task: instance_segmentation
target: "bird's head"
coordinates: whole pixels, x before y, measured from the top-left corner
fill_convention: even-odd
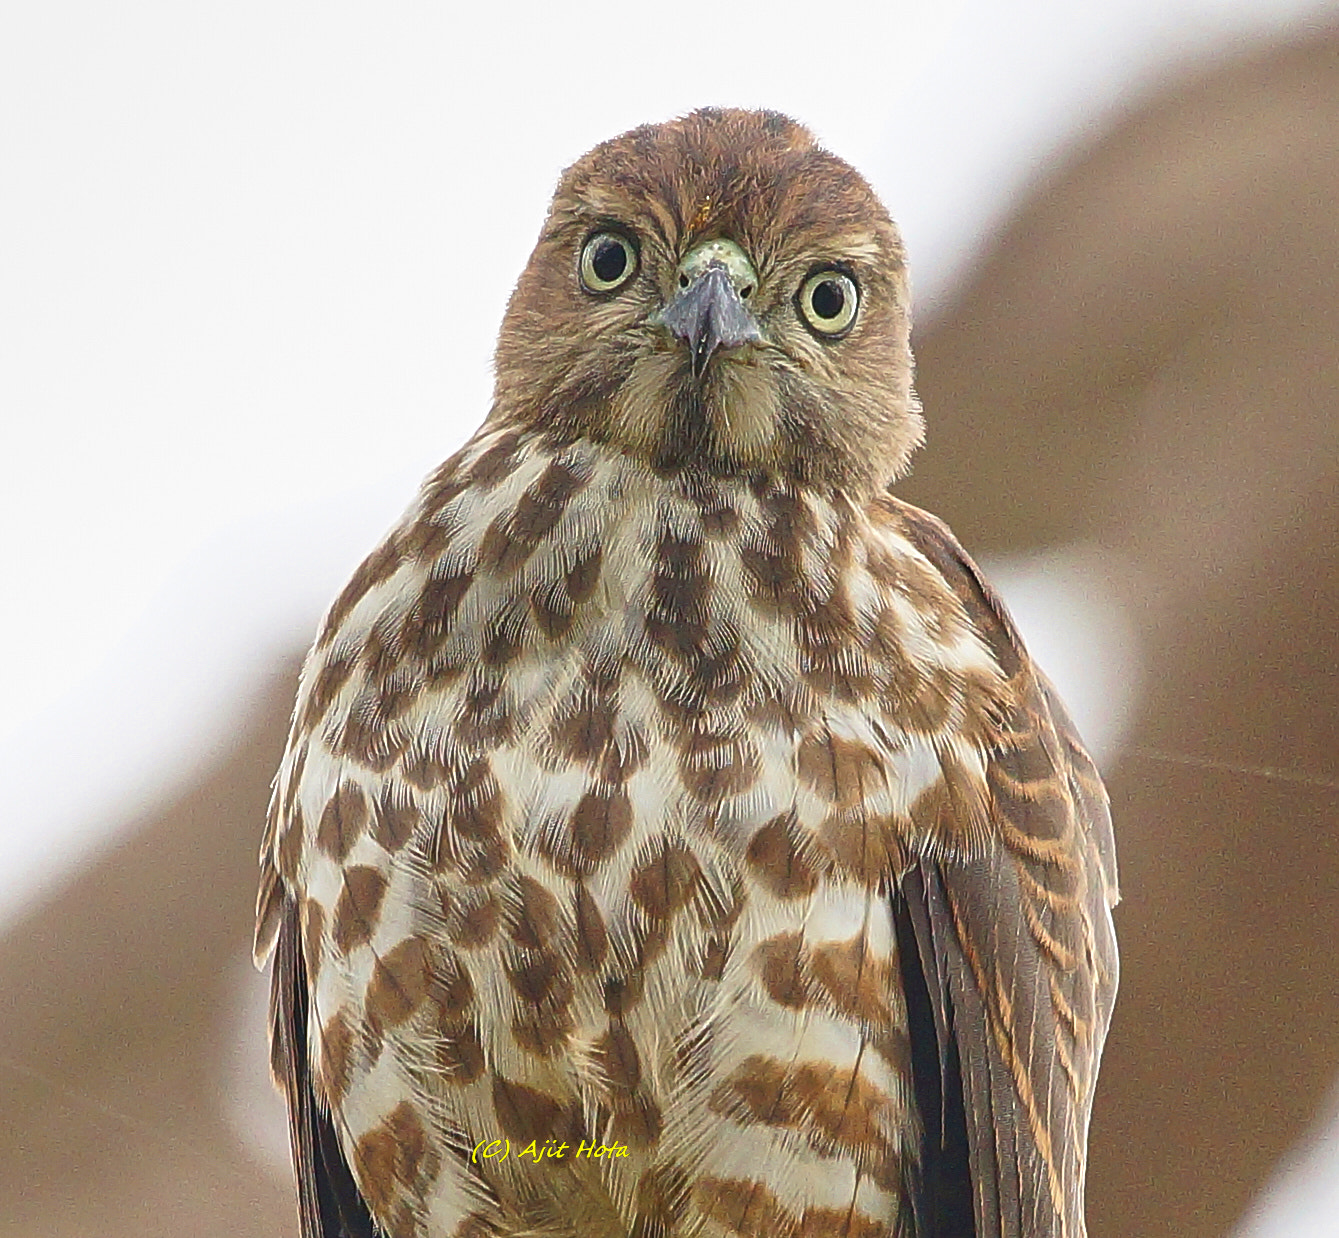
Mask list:
[[[640,127],[596,147],[564,173],[537,245],[511,299],[497,349],[495,418],[597,439],[648,459],[655,467],[780,475],[796,481],[872,492],[901,472],[923,434],[912,383],[908,281],[899,233],[870,187],[849,165],[818,147],[809,131],[778,113],[705,109],[666,124]]]

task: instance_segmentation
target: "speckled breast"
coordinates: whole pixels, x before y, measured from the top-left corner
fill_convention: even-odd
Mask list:
[[[278,780],[271,844],[277,869],[302,897],[304,948],[312,983],[312,1066],[355,1174],[377,1218],[390,1233],[883,1235],[903,1231],[917,1137],[889,891],[916,840],[932,837],[948,768],[979,775],[968,703],[999,675],[937,575],[898,533],[893,511],[735,481],[666,477],[586,441],[560,447],[496,431],[480,437],[427,483],[419,501],[336,602],[304,673],[291,751]]]

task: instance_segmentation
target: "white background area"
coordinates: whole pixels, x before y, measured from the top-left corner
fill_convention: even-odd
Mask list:
[[[218,757],[282,658],[303,646],[343,580],[412,496],[417,480],[468,435],[488,410],[491,348],[507,295],[529,252],[560,169],[599,139],[706,103],[768,106],[792,113],[867,174],[905,230],[921,320],[933,314],[1028,183],[1171,69],[1339,14],[1339,4],[1283,0],[851,0],[838,4],[595,5],[311,5],[233,0],[227,3],[9,4],[0,18],[0,645],[7,651],[0,702],[0,923],[8,922],[142,811]],[[1043,665],[1053,672],[1098,751],[1114,753],[1137,677],[1124,626],[1085,580],[1082,555],[1060,553],[1043,562],[1002,565],[1001,581]],[[1339,1236],[1339,1138],[1332,1135],[1243,1236]],[[1104,639],[1112,648],[1094,672],[1074,652]]]

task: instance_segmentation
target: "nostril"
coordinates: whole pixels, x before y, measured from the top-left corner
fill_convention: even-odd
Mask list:
[[[689,283],[689,279],[687,275],[682,272],[679,276],[678,283],[681,288],[686,288]]]
[[[748,298],[754,290],[754,286],[750,284],[743,287],[740,291],[741,298]]]

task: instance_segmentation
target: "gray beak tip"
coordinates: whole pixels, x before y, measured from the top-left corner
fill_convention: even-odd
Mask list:
[[[756,321],[747,309],[735,288],[726,267],[720,263],[713,263],[697,280],[676,295],[658,316],[660,323],[676,337],[688,344],[694,377],[700,379],[711,358],[719,348],[734,348],[762,338]]]

